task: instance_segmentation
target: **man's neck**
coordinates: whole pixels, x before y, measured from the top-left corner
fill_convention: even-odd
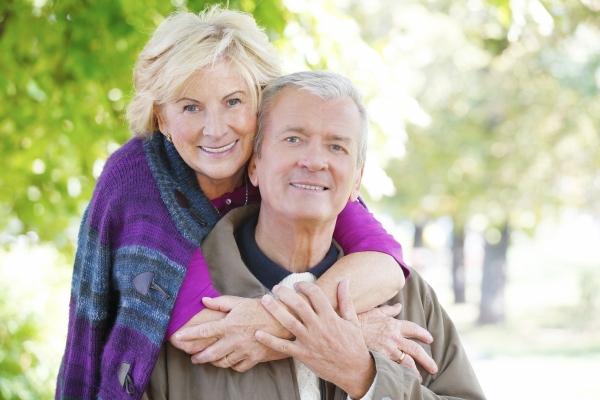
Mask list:
[[[305,272],[323,260],[330,248],[336,220],[319,224],[309,221],[292,223],[289,219],[274,215],[269,215],[267,210],[261,209],[255,233],[256,242],[261,251],[270,259],[277,264],[289,271],[295,273]]]

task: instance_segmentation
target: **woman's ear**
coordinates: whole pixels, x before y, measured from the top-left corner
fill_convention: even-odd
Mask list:
[[[254,154],[253,154],[250,159],[248,165],[248,176],[253,186],[258,187],[259,185],[258,179],[257,168],[258,157]]]
[[[162,107],[159,105],[155,104],[153,108],[153,111],[157,119],[158,124],[159,126],[159,130],[164,133],[168,133],[168,130],[163,117],[162,114]]]

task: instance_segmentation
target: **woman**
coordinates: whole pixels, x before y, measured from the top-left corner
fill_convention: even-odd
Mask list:
[[[213,297],[218,295],[213,288],[199,246],[202,239],[221,216],[233,208],[259,201],[258,191],[246,180],[245,167],[250,156],[256,125],[256,110],[262,87],[279,74],[276,54],[264,33],[258,29],[252,17],[240,13],[213,8],[199,17],[189,13],[176,14],[163,21],[143,50],[134,71],[135,97],[126,112],[135,137],[109,158],[82,221],[73,276],[67,344],[57,383],[57,398],[140,398],[147,383],[163,340],[194,315],[196,320],[209,321],[224,317],[222,313],[202,309],[201,302],[189,302],[190,293]],[[365,311],[392,296],[403,282],[401,250],[360,203],[349,203],[339,221],[335,236],[347,255],[320,279],[324,291],[333,299],[337,283],[344,276],[349,276],[354,289],[353,297],[358,311]],[[242,314],[259,322],[266,311],[255,308]],[[375,260],[377,267],[365,271],[364,258]],[[395,257],[373,252],[358,253],[367,250],[385,252]],[[360,304],[359,298],[368,298],[371,304]]]

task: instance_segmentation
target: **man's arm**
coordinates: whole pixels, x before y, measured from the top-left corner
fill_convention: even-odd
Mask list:
[[[453,323],[440,304],[434,291],[418,274],[413,271],[411,277],[398,297],[402,303],[404,308],[398,318],[407,319],[413,321],[427,329],[435,339],[430,345],[424,347],[428,350],[439,367],[438,372],[432,375],[421,369],[423,379],[422,385],[413,370],[404,365],[400,365],[377,353],[373,353],[377,370],[377,379],[374,398],[378,399],[385,397],[414,400],[427,399],[461,399],[476,400],[485,399],[485,396],[459,338],[458,333]]]

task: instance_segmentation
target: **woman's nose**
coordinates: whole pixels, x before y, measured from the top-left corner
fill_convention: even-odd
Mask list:
[[[223,115],[218,111],[214,111],[206,110],[206,116],[203,131],[203,135],[213,138],[215,140],[217,140],[224,136],[227,132],[227,125],[224,120]]]

